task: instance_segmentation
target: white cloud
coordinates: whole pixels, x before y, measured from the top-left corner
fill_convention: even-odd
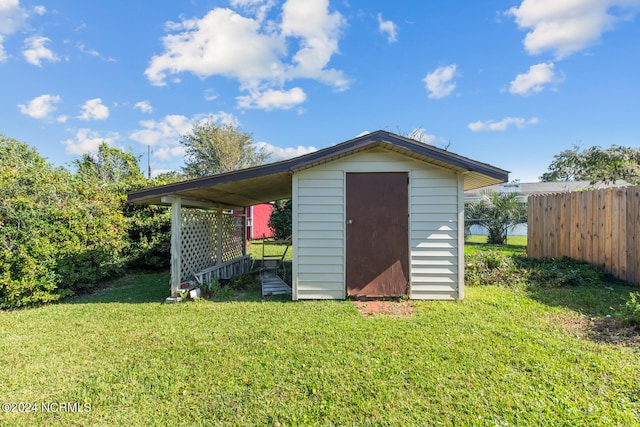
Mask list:
[[[370,131],[366,130],[361,132],[357,135],[356,134],[356,138],[363,136],[364,136],[371,133]]]
[[[105,57],[96,50],[97,49],[87,48],[85,44],[81,42],[77,42],[79,43],[76,43],[76,47],[81,53],[101,59],[102,61],[111,62],[116,62],[116,59],[115,59],[111,57]]]
[[[134,104],[134,108],[140,109],[142,112],[147,113],[152,113],[153,109],[151,105],[148,101],[144,100],[145,101],[140,101]]]
[[[39,5],[34,7],[34,13],[41,16],[45,14],[46,12],[46,7],[41,5]]]
[[[177,158],[184,157],[186,151],[185,147],[180,145],[181,146],[161,147],[157,148],[153,150],[153,157],[157,158],[161,160],[168,161]]]
[[[78,42],[76,45],[77,49],[82,53],[92,56],[96,57],[100,57],[100,53],[97,50],[93,49],[87,49],[84,43]]]
[[[153,85],[165,85],[168,78],[188,71],[202,78],[218,74],[239,80],[239,89],[248,94],[238,97],[238,101],[259,108],[260,103],[251,100],[260,100],[276,94],[286,94],[296,103],[301,94],[299,90],[282,88],[287,82],[299,78],[315,79],[339,90],[347,89],[349,82],[342,72],[328,67],[329,60],[338,52],[338,40],[346,21],[338,11],[330,13],[328,0],[287,0],[282,7],[281,22],[267,21],[263,16],[276,4],[271,0],[234,0],[230,5],[256,15],[256,18],[244,16],[233,10],[224,8],[214,8],[202,18],[186,19],[178,23],[170,22],[165,26],[169,34],[162,38],[164,50],[163,54],[153,56],[144,74]],[[287,51],[287,46],[298,46],[297,50],[292,55]],[[264,108],[277,108],[275,104],[266,101]],[[281,104],[288,106],[290,101]]]
[[[147,120],[139,122],[142,129],[135,130],[129,136],[130,139],[140,142],[141,144],[155,146],[164,146],[177,145],[180,136],[187,133],[191,130],[194,120],[188,118],[182,115],[167,115],[161,121],[151,120]]]
[[[317,151],[317,147],[310,146],[306,147],[302,146],[281,148],[265,142],[257,142],[256,146],[265,150],[265,151],[269,156],[269,160],[273,162],[278,161],[285,160],[296,157],[311,153]]]
[[[346,24],[344,17],[338,12],[329,13],[329,0],[287,0],[283,6],[283,12],[281,29],[284,36],[298,38],[300,47],[293,57],[293,62],[298,65],[289,70],[288,76],[296,78],[307,78],[316,79],[332,86],[339,90],[345,90],[349,83],[341,71],[325,68],[333,55],[338,52],[338,41],[342,29]]]
[[[206,89],[204,92],[204,99],[207,101],[212,101],[218,98],[218,96],[214,89]]]
[[[44,45],[52,40],[43,36],[32,36],[24,40],[24,47],[22,52],[27,62],[40,67],[42,59],[51,62],[56,62],[60,60],[52,51]]]
[[[75,137],[61,142],[66,146],[66,152],[70,154],[82,155],[83,154],[92,154],[97,153],[99,146],[103,142],[110,146],[114,146],[116,141],[120,139],[118,132],[109,132],[103,135],[98,132],[86,128],[82,128],[77,130]]]
[[[276,2],[275,0],[231,0],[230,2],[231,6],[237,9],[241,9],[247,13],[254,15],[259,22],[263,22],[270,10],[275,6]]]
[[[427,74],[423,81],[429,93],[428,98],[438,99],[443,98],[451,94],[456,89],[456,83],[452,80],[456,77],[457,64],[450,64],[450,65],[438,67],[437,69],[432,72]]]
[[[4,40],[4,36],[0,34],[0,62],[4,62],[7,60],[8,56],[4,48],[3,44]]]
[[[106,120],[109,116],[109,111],[108,107],[103,104],[101,98],[94,98],[96,99],[87,100],[83,106],[81,107],[82,111],[78,118],[82,120]]]
[[[21,113],[30,117],[40,119],[45,119],[49,118],[50,114],[57,110],[57,106],[61,101],[61,97],[57,95],[43,94],[31,100],[25,104],[19,104],[18,107]]]
[[[4,36],[13,34],[23,26],[28,15],[26,11],[20,7],[18,0],[0,0],[0,62],[6,60],[7,56],[2,44],[4,41]]]
[[[251,109],[251,108],[268,110],[277,109],[289,109],[304,102],[306,99],[306,94],[301,88],[295,87],[288,91],[269,89],[262,92],[252,90],[249,95],[237,97],[239,107]]]
[[[549,51],[554,52],[557,59],[561,59],[581,50],[598,42],[603,32],[610,30],[620,21],[630,19],[640,5],[640,0],[523,0],[519,6],[508,9],[507,14],[513,16],[516,22],[520,28],[528,31],[523,43],[528,53],[534,55]]]
[[[505,131],[510,125],[514,125],[518,128],[525,128],[529,125],[537,124],[539,120],[536,116],[529,119],[510,117],[508,117],[498,122],[490,120],[485,122],[479,121],[468,124],[468,128],[475,132],[482,131]]]
[[[377,17],[379,28],[379,32],[387,34],[387,39],[389,43],[393,43],[397,41],[397,28],[396,24],[392,21],[384,21],[380,12]]]
[[[527,96],[541,92],[547,84],[554,83],[558,83],[564,81],[564,76],[555,74],[553,63],[542,63],[531,66],[526,73],[518,74],[514,80],[510,84],[509,93]]]
[[[172,26],[173,31],[182,30],[181,33],[168,35],[163,38],[164,54],[152,57],[149,67],[145,70],[145,74],[152,84],[165,86],[165,80],[168,75],[184,72],[191,72],[203,78],[212,75],[223,75],[236,78],[242,81],[249,81],[272,78],[283,73],[283,66],[278,59],[278,54],[284,53],[285,46],[281,38],[273,34],[260,34],[260,24],[252,19],[243,17],[229,9],[215,8],[201,19],[185,20]]]

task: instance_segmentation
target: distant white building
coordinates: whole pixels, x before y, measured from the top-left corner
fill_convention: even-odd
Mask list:
[[[465,202],[479,200],[481,193],[486,191],[493,192],[497,192],[501,194],[508,193],[521,193],[520,199],[524,204],[530,195],[558,193],[577,191],[593,188],[603,188],[611,186],[601,183],[591,185],[589,181],[540,182],[521,183],[518,179],[507,183],[493,185],[471,190],[464,191],[464,198]],[[513,230],[509,230],[509,235],[527,235],[527,223],[517,225]],[[485,227],[475,225],[471,227],[471,234],[476,235],[487,235]],[[624,181],[617,181],[612,186],[625,186],[629,184]]]

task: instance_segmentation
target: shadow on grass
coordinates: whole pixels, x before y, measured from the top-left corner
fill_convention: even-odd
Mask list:
[[[605,284],[601,287],[587,286],[556,288],[530,288],[529,293],[533,299],[550,306],[565,307],[581,314],[578,318],[570,316],[559,316],[552,318],[553,322],[571,331],[581,331],[587,339],[599,343],[625,346],[640,347],[640,328],[626,324],[619,317],[630,292],[637,291],[637,287],[619,283]]]
[[[135,272],[105,284],[86,293],[77,295],[62,302],[69,304],[114,303],[130,304],[149,303],[164,303],[170,292],[170,272]],[[207,295],[204,300],[221,303],[234,302],[292,302],[291,295],[277,295],[262,297],[260,283],[242,283],[239,289],[228,287],[219,288],[214,294]]]
[[[169,272],[137,272],[132,273],[96,288],[85,294],[80,294],[65,301],[65,303],[74,304],[103,303],[162,303],[169,294]]]
[[[533,285],[529,286],[528,292],[534,300],[550,306],[565,307],[581,314],[592,318],[599,317],[603,317],[607,315],[614,315],[620,311],[625,304],[630,292],[638,289],[622,282],[616,282],[612,283],[604,283],[600,286],[577,286],[555,287],[544,287]]]

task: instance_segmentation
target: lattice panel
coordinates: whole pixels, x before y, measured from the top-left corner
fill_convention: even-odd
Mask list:
[[[181,280],[185,280],[191,277],[196,273],[215,264],[216,258],[216,211],[204,211],[187,209],[183,209],[182,214],[181,259]]]
[[[223,228],[222,233],[223,237],[222,242],[223,250],[222,261],[225,262],[243,256],[243,239],[244,235],[243,216],[239,215],[223,215]]]
[[[217,237],[217,212],[191,209],[182,209],[181,261],[181,280],[187,280],[191,278],[197,273],[215,265],[218,261],[216,235]],[[222,214],[222,251],[221,262],[230,261],[243,255],[244,219],[243,215],[234,215]]]

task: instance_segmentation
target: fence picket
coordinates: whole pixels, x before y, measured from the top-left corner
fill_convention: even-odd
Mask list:
[[[577,193],[563,193],[529,196],[528,207],[528,256],[535,258],[567,256],[602,266],[614,275],[640,286],[640,198],[640,187],[620,187],[622,188],[594,190]]]

